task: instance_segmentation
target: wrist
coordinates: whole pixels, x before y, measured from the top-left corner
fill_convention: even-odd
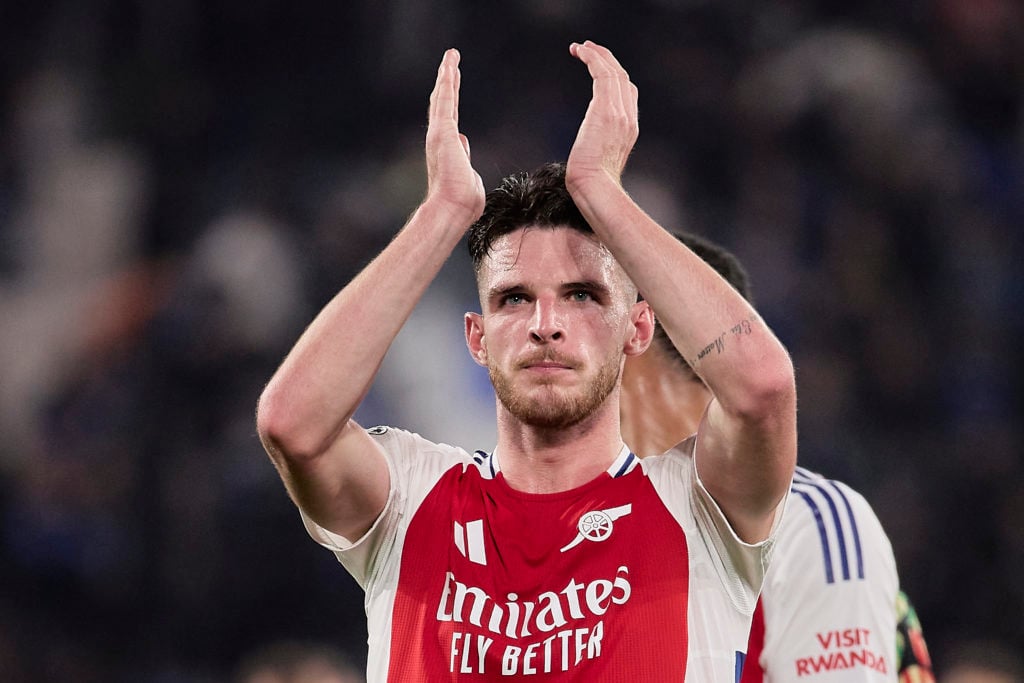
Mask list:
[[[443,197],[428,195],[416,210],[417,217],[449,228],[461,236],[469,226],[479,218],[483,209],[483,202],[479,202],[479,207],[466,205]]]
[[[583,173],[567,170],[565,181],[567,190],[576,202],[589,196],[604,196],[609,193],[624,192],[620,178],[606,171],[601,170],[591,171]]]
[[[621,207],[624,201],[630,201],[619,179],[606,172],[597,172],[593,174],[566,176],[566,188],[574,202],[588,220],[592,218],[594,213],[601,213],[616,207]]]

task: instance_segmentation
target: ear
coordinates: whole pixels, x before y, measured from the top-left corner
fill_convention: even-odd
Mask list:
[[[654,312],[646,301],[640,301],[633,304],[631,312],[632,334],[626,341],[623,352],[628,356],[640,355],[649,348],[654,336],[655,324]]]
[[[487,353],[485,344],[483,324],[483,318],[481,314],[471,312],[467,312],[464,317],[465,327],[465,336],[467,347],[473,360],[479,365],[487,368]]]

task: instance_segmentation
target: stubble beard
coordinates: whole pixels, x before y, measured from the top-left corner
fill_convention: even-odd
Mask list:
[[[552,384],[544,385],[543,398],[536,397],[537,391],[527,395],[516,390],[510,377],[498,367],[490,365],[488,370],[497,398],[509,413],[526,425],[546,429],[564,429],[577,424],[594,413],[613,391],[619,379],[622,363],[611,361],[601,367],[595,377],[579,392],[572,392]]]

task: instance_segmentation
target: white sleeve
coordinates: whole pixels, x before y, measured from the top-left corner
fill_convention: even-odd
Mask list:
[[[688,534],[695,533],[700,538],[720,583],[726,586],[735,605],[749,616],[752,612],[770,560],[786,501],[782,501],[775,513],[772,530],[766,539],[758,543],[748,543],[740,539],[718,504],[707,490],[697,474],[695,449],[696,437],[691,437],[663,455],[646,458],[641,461],[648,469],[651,479],[665,504]]]
[[[775,683],[788,681],[840,683],[896,681],[895,658],[896,598],[898,578],[891,545],[875,514],[863,496],[844,485],[798,469],[791,492],[785,517],[779,529],[773,562],[765,580],[762,596],[765,622],[765,641],[760,661],[766,680]]]
[[[718,544],[719,554],[728,556],[729,560],[727,564],[745,584],[754,602],[762,587],[765,575],[772,557],[777,533],[784,515],[787,500],[785,496],[775,510],[771,530],[765,539],[757,543],[748,543],[740,539],[718,504],[699,478],[696,462],[698,456],[696,453],[692,459],[692,473],[695,483],[695,508],[698,520],[703,521],[702,530]],[[747,613],[753,613],[753,601]]]
[[[306,530],[314,540],[334,553],[339,561],[365,591],[369,591],[374,578],[390,563],[397,570],[397,558],[406,527],[414,511],[444,472],[456,466],[472,462],[469,454],[461,449],[428,441],[417,434],[389,427],[375,427],[366,431],[381,445],[386,457],[390,478],[390,487],[387,501],[380,515],[368,531],[359,539],[351,541],[318,525],[300,510]]]
[[[691,658],[687,663],[688,681],[691,675],[697,680],[733,680],[738,658],[746,649],[753,611],[771,556],[785,500],[780,503],[771,534],[763,541],[753,544],[742,541],[732,528],[723,512],[697,476],[694,460],[694,439],[690,438],[664,455],[641,459],[659,496],[686,534],[690,568],[687,622],[689,630]]]

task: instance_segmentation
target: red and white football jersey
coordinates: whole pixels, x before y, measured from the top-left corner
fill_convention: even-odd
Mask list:
[[[304,518],[311,537],[330,549],[364,589],[369,632],[368,683],[407,681],[494,681],[523,676],[545,681],[727,682],[736,681],[742,656],[735,644],[744,641],[773,542],[750,545],[739,540],[695,474],[692,438],[665,455],[640,460],[625,447],[607,472],[579,488],[552,494],[533,494],[512,490],[502,476],[498,453],[469,453],[395,428],[369,429],[387,454],[392,486],[386,507],[368,534],[352,543]]]
[[[896,682],[897,674],[895,661],[898,578],[893,549],[875,513],[863,496],[841,482],[829,480],[802,468],[796,469],[785,517],[778,527],[773,564],[765,579],[760,602],[754,618],[743,683],[778,682],[865,683]]]

